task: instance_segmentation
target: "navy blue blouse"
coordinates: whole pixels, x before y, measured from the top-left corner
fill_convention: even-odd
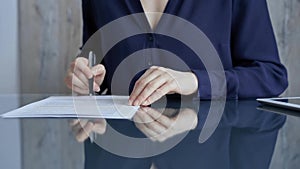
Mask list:
[[[192,23],[205,33],[210,40],[217,51],[224,68],[227,81],[227,90],[228,98],[246,98],[269,97],[278,95],[284,91],[288,85],[286,69],[280,62],[276,43],[268,11],[266,0],[169,0],[164,13],[171,14],[182,18]],[[177,55],[187,62],[197,76],[199,84],[199,94],[202,99],[206,99],[211,98],[210,81],[209,83],[208,74],[202,64],[195,62],[195,54],[188,47],[177,41],[169,37],[157,34],[152,34],[150,39],[147,34],[131,37],[119,43],[110,50],[103,62],[107,70],[107,74],[103,85],[109,89],[111,84],[112,76],[118,64],[127,56],[137,51],[147,48],[155,48],[167,50]],[[82,6],[83,10],[83,43],[86,43],[89,38],[99,29],[110,22],[127,15],[144,12],[139,0],[83,0]],[[225,83],[224,80],[216,83]]]

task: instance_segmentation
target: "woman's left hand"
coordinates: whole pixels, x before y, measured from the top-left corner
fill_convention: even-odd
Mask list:
[[[162,67],[153,66],[145,72],[135,84],[134,88],[129,99],[129,105],[139,106],[138,105],[146,106],[151,104],[158,100],[162,97],[167,94],[177,93],[183,95],[188,95],[192,94],[196,92],[198,88],[198,82],[196,76],[191,72],[182,72]]]

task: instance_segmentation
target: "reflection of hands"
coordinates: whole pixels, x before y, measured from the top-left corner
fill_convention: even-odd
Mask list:
[[[100,91],[100,87],[99,87],[102,83],[106,73],[105,67],[103,65],[99,64],[95,66],[90,69],[88,65],[88,59],[87,59],[83,57],[79,57],[74,61],[72,62],[68,70],[67,74],[65,78],[65,82],[68,88],[72,89],[75,92],[79,94],[89,94],[88,79],[91,79],[94,75],[94,90],[98,92]]]
[[[173,93],[177,93],[183,95],[188,95],[192,94],[197,91],[198,85],[197,79],[195,75],[191,72],[183,72],[161,67],[153,66],[143,74],[136,83],[130,97],[129,102],[130,105],[142,105],[146,106],[151,104],[167,94]]]
[[[133,119],[137,128],[141,131],[149,138],[153,141],[157,141],[162,142],[174,136],[193,129],[195,128],[198,122],[197,114],[193,110],[189,109],[185,109],[181,111],[180,112],[176,117],[168,117],[153,109],[148,107],[143,107],[137,112]]]
[[[94,121],[75,119],[77,120],[72,120],[70,121],[70,125],[77,141],[79,142],[83,142],[88,138],[91,133],[92,132],[94,132],[100,134],[104,134],[106,130],[106,126],[107,124],[105,119],[98,119],[92,120]]]

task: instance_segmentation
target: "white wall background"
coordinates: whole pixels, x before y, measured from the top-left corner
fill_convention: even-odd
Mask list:
[[[0,114],[15,108],[19,106],[19,97],[18,99],[19,86],[18,73],[19,75],[18,66],[18,25],[18,18],[17,11],[18,7],[17,0],[9,0],[5,1],[1,1],[0,10],[0,77],[1,81],[0,86]],[[19,120],[6,120],[0,119],[0,169],[21,169],[20,144],[20,135]]]

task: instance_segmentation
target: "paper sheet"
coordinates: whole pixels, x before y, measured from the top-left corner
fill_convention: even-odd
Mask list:
[[[36,102],[35,102],[25,106],[2,115],[2,118],[89,118],[121,119],[131,119],[139,108],[138,106],[129,106],[128,103],[129,96],[55,96]]]

